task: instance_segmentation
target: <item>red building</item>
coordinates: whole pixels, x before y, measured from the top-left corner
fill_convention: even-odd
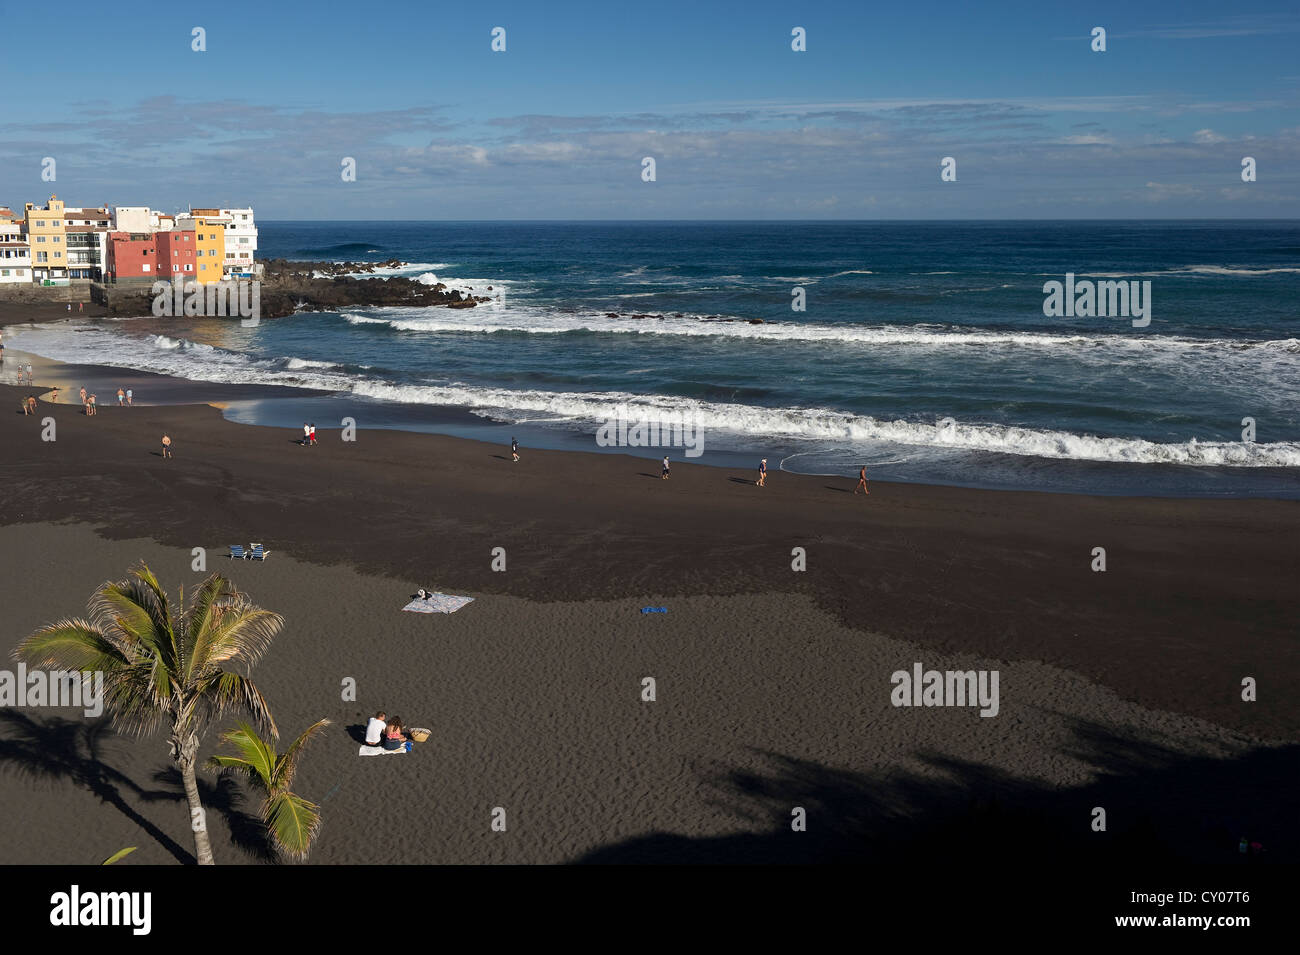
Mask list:
[[[114,232],[109,234],[109,273],[113,281],[147,279],[155,282],[160,278],[158,267],[157,245],[154,234],[139,234],[120,232]],[[169,274],[161,277],[168,278]]]
[[[169,280],[179,276],[183,281],[194,281],[196,277],[196,236],[194,231],[169,231],[156,233],[153,237],[156,241],[157,253],[157,269],[159,280]]]

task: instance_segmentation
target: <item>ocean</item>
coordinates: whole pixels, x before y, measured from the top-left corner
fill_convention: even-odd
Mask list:
[[[231,403],[225,413],[237,420],[296,427],[309,415],[325,429],[349,414],[364,426],[440,431],[533,447],[597,449],[595,432],[623,406],[685,416],[699,427],[704,462],[752,470],[764,456],[772,469],[849,476],[865,463],[871,478],[996,488],[1162,495],[1300,497],[1300,222],[1219,220],[1138,222],[260,222],[260,258],[408,263],[394,272],[493,297],[477,308],[358,308],[339,313],[303,313],[245,328],[235,319],[72,320],[9,330],[8,344],[62,361],[116,365],[194,379],[323,389],[331,395]],[[1043,284],[1069,274],[1078,281],[1150,281],[1150,323],[1139,328],[1127,317],[1047,317]],[[659,458],[665,448],[612,448]]]

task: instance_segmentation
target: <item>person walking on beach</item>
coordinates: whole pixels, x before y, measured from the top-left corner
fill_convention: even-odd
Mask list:
[[[26,373],[29,385],[33,382],[33,367],[30,362],[26,364]]]
[[[860,469],[858,482],[853,493],[856,495],[860,489],[865,494],[863,495],[869,494],[867,479],[865,473],[865,464]]]
[[[59,391],[59,387],[55,386],[52,390],[51,395],[51,403],[58,403]]]
[[[23,402],[23,411],[25,415],[31,415],[35,413],[35,399],[31,396],[27,396]]]
[[[97,412],[97,395],[91,394],[88,399],[88,415],[94,416]]]
[[[172,442],[171,438],[165,433],[162,437],[162,455],[164,459],[173,457],[171,448]]]
[[[300,443],[304,447],[309,445],[311,434],[310,427],[307,423],[303,423],[303,437]]]
[[[759,466],[758,473],[758,478],[755,484],[760,487],[765,487],[765,480],[767,472],[767,459],[762,459]]]
[[[661,480],[668,480],[670,470],[669,457],[665,455],[662,462]]]
[[[119,386],[119,388],[117,391],[117,398],[119,407],[125,407],[125,392],[123,388]]]
[[[83,410],[85,406],[87,398],[87,392],[83,385],[83,387],[81,387],[79,392],[81,401],[83,405]]]
[[[126,403],[128,407],[131,407],[133,402],[133,389],[126,389]]]
[[[511,449],[512,457],[512,461],[516,463],[519,461],[518,443],[516,438],[512,437],[512,445]]]
[[[84,303],[80,302],[78,304],[78,311],[82,313],[83,309]]]
[[[310,426],[309,439],[312,446],[317,446],[316,427],[313,422]]]

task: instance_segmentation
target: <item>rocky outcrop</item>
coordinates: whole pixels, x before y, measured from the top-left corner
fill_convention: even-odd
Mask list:
[[[492,299],[488,296],[476,296],[448,287],[443,283],[425,284],[406,277],[356,278],[347,273],[369,272],[382,267],[396,268],[404,264],[396,261],[381,263],[341,263],[297,262],[276,259],[265,261],[260,290],[260,318],[284,317],[298,311],[336,311],[350,307],[395,306],[470,308]],[[153,296],[149,285],[118,285],[108,287],[105,302],[111,315],[134,316],[151,314]]]

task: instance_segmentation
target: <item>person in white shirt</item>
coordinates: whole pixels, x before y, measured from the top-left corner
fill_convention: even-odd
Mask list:
[[[382,745],[384,735],[387,728],[387,718],[385,712],[381,711],[369,719],[366,730],[365,739],[366,745],[377,746]]]
[[[303,433],[302,446],[308,446],[311,436],[310,426],[305,422],[303,425]]]

